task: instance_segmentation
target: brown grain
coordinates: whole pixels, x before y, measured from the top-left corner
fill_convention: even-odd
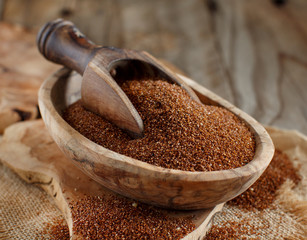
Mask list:
[[[140,139],[132,139],[124,132],[99,116],[84,109],[79,101],[69,107],[63,114],[64,119],[74,128],[92,141],[118,153],[161,167],[191,171],[210,171],[242,167],[253,159],[255,150],[254,136],[246,125],[232,113],[222,107],[204,105],[192,100],[188,94],[179,86],[158,80],[149,80],[137,81],[133,80],[123,83],[122,88],[138,111],[144,123],[144,137]]]
[[[62,219],[54,219],[53,221],[46,223],[45,224],[44,230],[42,232],[42,238],[46,239],[55,240],[60,240],[58,239],[65,240],[70,240],[69,231],[67,224],[64,219],[60,218]]]
[[[175,219],[166,215],[164,210],[120,197],[113,196],[108,198],[96,197],[86,197],[77,201],[71,202],[71,207],[74,221],[75,233],[84,239],[180,239],[196,228],[190,218],[183,218]],[[277,195],[277,191],[286,179],[291,179],[296,185],[301,179],[288,156],[283,152],[276,150],[270,165],[257,182],[243,194],[228,203],[252,212],[256,209],[261,211],[271,206]],[[265,228],[269,227],[265,225],[255,226],[251,224],[251,220],[246,218],[239,221],[228,221],[222,222],[218,225],[213,225],[205,238],[206,240],[215,239],[259,239],[256,234],[261,230],[261,226]],[[53,235],[54,239],[69,239],[68,227],[64,225],[62,221],[57,221],[47,225],[48,233]]]
[[[292,180],[296,184],[302,179],[298,174],[297,169],[293,165],[291,161],[288,156],[284,153],[278,150],[276,150],[272,160],[270,164],[261,177],[246,191],[239,196],[227,203],[236,206],[252,211],[251,210],[255,209],[262,210],[271,206],[277,196],[277,191],[284,182],[288,179]]]
[[[258,228],[250,224],[250,220],[248,219],[244,219],[239,222],[231,221],[225,222],[222,224],[218,226],[217,225],[213,225],[210,230],[207,234],[205,238],[205,240],[239,240],[237,239],[244,240],[254,240],[258,240],[262,239],[260,237],[256,237]],[[254,235],[253,237],[251,236]]]
[[[94,197],[86,196],[85,198],[72,202],[71,204],[74,232],[81,239],[165,239],[180,239],[195,229],[195,226],[190,217],[180,218],[174,218],[166,215],[164,210],[155,207],[130,200],[119,196],[103,197]]]
[[[299,183],[301,179],[297,169],[293,166],[292,162],[287,155],[279,150],[276,150],[272,160],[270,164],[263,174],[249,189],[239,196],[227,203],[227,204],[238,207],[247,211],[253,211],[257,210],[261,212],[268,208],[275,208],[273,203],[277,196],[277,191],[286,180],[289,179],[293,181],[296,186]],[[260,237],[251,237],[251,235],[256,235],[262,231],[262,228],[270,228],[265,223],[261,228],[261,223],[258,227],[250,223],[250,219],[243,219],[238,221],[226,221],[213,225],[205,238],[206,240],[231,239],[263,239]],[[220,214],[226,214],[224,211]]]

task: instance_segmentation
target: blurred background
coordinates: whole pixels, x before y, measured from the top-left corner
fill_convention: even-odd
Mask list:
[[[35,34],[42,25],[46,22],[60,17],[74,22],[78,28],[97,44],[148,51],[153,55],[174,65],[192,79],[231,102],[254,117],[263,124],[298,130],[307,135],[307,0],[259,0],[255,1],[237,0],[156,0],[151,1],[133,0],[0,0],[0,15],[3,23],[21,26]],[[7,61],[2,60],[2,65],[12,69],[7,65]],[[4,34],[0,34],[0,43],[3,43]],[[32,42],[28,42],[31,46],[35,43],[32,37]],[[31,64],[34,69],[41,66]],[[22,41],[22,35],[18,35],[18,39]]]

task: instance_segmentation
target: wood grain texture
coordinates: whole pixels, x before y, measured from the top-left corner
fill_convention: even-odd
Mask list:
[[[231,0],[227,1],[217,0],[160,0],[152,1],[130,0],[119,0],[115,1],[105,0],[76,0],[60,1],[47,0],[43,3],[39,0],[30,0],[26,3],[22,0],[8,0],[4,3],[2,18],[7,21],[22,24],[28,27],[38,27],[43,25],[46,21],[61,17],[71,20],[87,35],[96,42],[106,45],[147,51],[156,57],[165,59],[177,66],[193,79],[237,106],[264,124],[269,124],[284,128],[295,129],[307,134],[306,80],[306,56],[307,46],[306,42],[307,2],[302,0],[293,0],[277,5],[271,0],[248,1],[240,0]]]
[[[221,171],[203,172],[191,172],[161,168],[111,151],[87,139],[75,130],[61,117],[61,113],[72,103],[80,98],[80,91],[82,79],[79,75],[74,74],[70,78],[68,69],[61,69],[44,82],[39,92],[39,104],[42,116],[49,132],[64,154],[92,178],[104,186],[122,195],[154,205],[177,209],[195,209],[208,208],[227,201],[245,191],[262,173],[268,165],[273,157],[274,147],[269,136],[261,125],[249,116],[232,105],[190,79],[182,77],[185,82],[191,86],[203,103],[223,106],[245,121],[255,135],[256,145],[255,157],[250,163],[240,168]]]
[[[83,199],[84,195],[89,196],[109,197],[116,194],[103,187],[99,184],[95,182],[75,166],[72,161],[67,160],[47,132],[42,120],[36,120],[23,123],[19,123],[7,128],[0,144],[0,156],[1,160],[27,182],[38,186],[42,188],[54,199],[55,203],[61,211],[66,219],[70,231],[71,239],[83,239],[74,228],[75,220],[71,213],[71,204],[75,201]],[[222,209],[223,203],[210,209],[195,211],[165,211],[161,209],[161,212],[176,218],[181,217],[191,217],[197,228],[183,239],[199,239],[205,235],[214,214]]]
[[[307,2],[298,0],[287,1],[282,5],[276,5],[271,1],[245,1],[238,0],[234,1],[217,1],[218,10],[212,15],[214,32],[221,56],[223,67],[228,74],[226,80],[231,84],[234,103],[263,123],[286,128],[295,128],[305,133],[307,132],[307,96],[306,92],[307,86],[306,76],[307,72]]]
[[[43,80],[57,68],[55,65],[44,61],[36,49],[35,40],[35,33],[28,31],[21,27],[3,23],[0,23],[0,56],[1,54],[0,63],[0,134],[9,125],[18,121],[34,119],[39,115],[37,104],[37,92]]]

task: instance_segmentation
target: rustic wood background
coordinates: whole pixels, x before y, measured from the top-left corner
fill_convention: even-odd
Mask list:
[[[18,24],[36,30],[47,21],[60,17],[71,20],[86,34],[97,43],[119,47],[146,50],[157,57],[162,58],[174,64],[195,80],[253,116],[262,123],[290,129],[297,129],[307,135],[307,0],[259,0],[255,1],[237,0],[164,0],[145,1],[137,0],[0,0],[0,11],[1,21]],[[0,35],[0,43],[3,36]]]

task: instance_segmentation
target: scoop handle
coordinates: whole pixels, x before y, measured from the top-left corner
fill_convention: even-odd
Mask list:
[[[75,26],[72,22],[60,19],[56,19],[58,20],[51,21],[45,24],[40,30],[37,36],[37,45],[39,50],[45,58],[55,63],[63,65],[67,67],[76,71],[82,75],[89,61],[92,59],[99,47],[92,42],[81,33]]]

